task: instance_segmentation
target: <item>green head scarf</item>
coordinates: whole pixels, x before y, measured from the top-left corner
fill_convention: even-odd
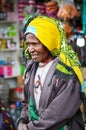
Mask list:
[[[80,67],[81,67],[80,64],[79,60],[76,53],[75,53],[70,45],[68,45],[68,44],[65,32],[64,31],[62,23],[58,20],[47,16],[37,16],[33,18],[27,25],[25,29],[24,35],[26,36],[26,34],[31,33],[32,33],[40,40],[43,45],[47,47],[47,48],[55,58],[56,57],[59,55],[60,61],[62,62],[73,69],[79,80],[82,85],[83,83],[83,79]],[[68,74],[72,75],[72,72],[67,70],[63,65],[59,64],[57,64],[56,69],[57,69],[62,72]],[[31,57],[28,51],[27,45],[26,45],[24,41],[24,44],[25,54],[28,59],[31,59]]]

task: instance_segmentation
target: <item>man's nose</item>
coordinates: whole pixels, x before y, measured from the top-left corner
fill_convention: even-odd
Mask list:
[[[29,52],[33,52],[35,49],[33,45],[29,45],[31,46],[28,46],[28,50]]]

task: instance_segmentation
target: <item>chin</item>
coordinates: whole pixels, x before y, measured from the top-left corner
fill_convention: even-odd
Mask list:
[[[41,62],[37,59],[33,59],[35,63],[36,62]]]

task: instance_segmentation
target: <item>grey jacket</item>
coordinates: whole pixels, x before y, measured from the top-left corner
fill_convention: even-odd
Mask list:
[[[54,62],[49,71],[45,80],[41,95],[39,104],[39,108],[40,108],[38,112],[39,116],[38,120],[34,121],[31,121],[29,115],[29,97],[31,96],[35,103],[34,96],[34,76],[36,71],[37,65],[32,61],[30,61],[28,67],[27,65],[24,77],[24,101],[22,102],[23,106],[20,118],[18,119],[18,123],[21,121],[27,124],[29,130],[58,130],[61,126],[66,125],[67,125],[69,130],[84,130],[83,124],[82,115],[80,111],[80,106],[82,102],[80,96],[80,84],[75,74],[71,75],[67,75],[56,70],[56,65],[59,61],[57,57],[56,59],[55,57]],[[78,121],[78,125],[77,123]]]

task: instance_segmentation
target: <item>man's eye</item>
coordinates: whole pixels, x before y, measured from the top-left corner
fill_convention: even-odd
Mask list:
[[[26,44],[28,47],[30,45],[27,41]]]

